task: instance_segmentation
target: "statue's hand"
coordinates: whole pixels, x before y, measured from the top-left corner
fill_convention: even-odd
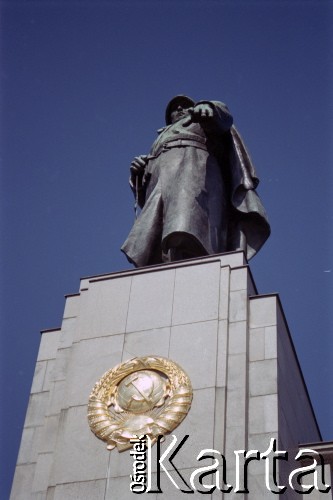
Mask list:
[[[192,108],[190,108],[187,110],[189,114],[188,118],[183,122],[183,126],[187,126],[192,122],[198,123],[200,122],[204,122],[213,118],[214,114],[214,112],[213,107],[208,104],[202,103],[204,104],[198,104]]]
[[[142,180],[142,177],[144,173],[145,168],[147,164],[147,155],[142,155],[135,157],[133,161],[131,162],[130,171],[130,184],[134,186],[136,185],[136,179],[137,177]]]
[[[141,155],[136,157],[135,157],[133,161],[131,163],[130,169],[131,175],[135,176],[143,173],[145,168],[147,164],[147,155]]]

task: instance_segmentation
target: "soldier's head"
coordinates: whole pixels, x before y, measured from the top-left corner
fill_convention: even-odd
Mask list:
[[[187,115],[187,110],[195,105],[195,103],[190,97],[183,95],[178,95],[171,99],[167,106],[165,114],[165,120],[167,125],[174,123],[182,118]]]

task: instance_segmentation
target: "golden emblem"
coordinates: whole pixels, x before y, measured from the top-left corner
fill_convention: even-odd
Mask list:
[[[133,358],[107,371],[95,385],[89,398],[88,409],[88,421],[91,429],[97,437],[107,442],[107,448],[111,450],[116,446],[119,452],[132,447],[130,440],[140,435],[147,434],[154,443],[159,435],[169,433],[180,424],[187,414],[191,405],[192,397],[192,386],[189,378],[177,364],[166,358],[151,356]]]

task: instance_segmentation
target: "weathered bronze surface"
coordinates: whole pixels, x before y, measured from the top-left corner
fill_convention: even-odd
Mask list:
[[[136,203],[142,210],[122,248],[128,259],[136,267],[242,249],[249,260],[260,249],[270,234],[270,228],[264,208],[255,190],[259,182],[253,165],[242,139],[233,124],[233,119],[226,105],[218,101],[201,101],[197,103],[187,96],[175,96],[166,107],[166,127],[160,129],[149,154],[136,157],[131,164],[130,184],[136,199]]]
[[[155,356],[148,356],[139,358],[134,358],[118,365],[104,374],[94,387],[89,399],[88,410],[88,421],[91,429],[97,437],[107,442],[107,448],[111,450],[117,446],[118,451],[122,451],[132,447],[130,440],[139,435],[148,435],[153,444],[159,435],[167,434],[177,427],[186,416],[190,408],[192,400],[192,386],[189,378],[179,365],[169,359]]]

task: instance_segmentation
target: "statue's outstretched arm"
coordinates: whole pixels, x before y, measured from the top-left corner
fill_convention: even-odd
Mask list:
[[[189,115],[188,119],[184,122],[184,126],[186,126],[193,122],[201,123],[204,128],[207,129],[207,132],[222,133],[230,130],[233,123],[233,118],[228,108],[224,103],[217,101],[200,101],[193,107],[188,109]]]

